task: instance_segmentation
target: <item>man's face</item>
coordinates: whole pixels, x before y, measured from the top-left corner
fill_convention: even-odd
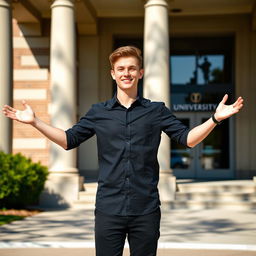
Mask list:
[[[118,88],[122,90],[135,90],[137,91],[138,80],[142,78],[143,74],[143,70],[139,67],[138,61],[136,57],[130,56],[132,57],[121,57],[114,63],[114,67],[111,71],[112,78],[116,81]]]

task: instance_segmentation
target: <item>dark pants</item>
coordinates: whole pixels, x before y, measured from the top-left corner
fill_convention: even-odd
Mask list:
[[[120,256],[122,255],[126,237],[127,236],[129,244],[131,256],[155,256],[157,249],[157,244],[160,234],[160,221],[161,215],[160,208],[152,213],[146,215],[138,216],[129,216],[125,217],[121,216],[106,215],[96,210],[95,213],[95,234],[96,252],[96,256]]]

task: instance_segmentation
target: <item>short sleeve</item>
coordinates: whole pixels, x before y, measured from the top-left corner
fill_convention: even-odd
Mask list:
[[[181,144],[185,146],[187,146],[187,137],[189,132],[189,128],[176,118],[176,116],[172,114],[172,112],[163,104],[162,103],[161,114],[161,125],[162,131],[164,131],[171,139],[175,141],[179,144]]]
[[[90,138],[95,134],[94,124],[95,116],[95,112],[93,107],[91,107],[91,108],[86,114],[86,115],[81,118],[77,124],[76,124],[71,128],[65,131],[67,139],[67,150],[69,150],[79,146],[81,143]]]

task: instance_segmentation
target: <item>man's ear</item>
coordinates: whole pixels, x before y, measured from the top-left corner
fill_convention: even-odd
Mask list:
[[[143,77],[144,73],[144,69],[140,69],[139,73],[140,71],[140,75],[139,79],[141,79]]]
[[[113,80],[115,80],[115,74],[113,69],[111,69],[111,75]]]

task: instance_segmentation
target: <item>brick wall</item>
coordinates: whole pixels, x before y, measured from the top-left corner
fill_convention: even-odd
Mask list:
[[[49,88],[50,84],[49,75],[49,56],[50,52],[49,45],[49,36],[41,36],[40,27],[35,24],[37,29],[33,29],[32,32],[22,30],[22,26],[13,19],[13,61],[14,69],[13,74],[14,78],[13,91],[13,106],[18,109],[23,109],[22,102],[23,98],[31,106],[39,118],[48,123],[50,122],[50,117],[48,112],[48,108],[50,101],[50,97]],[[13,153],[21,152],[23,154],[29,157],[34,161],[38,162],[39,161],[44,165],[48,166],[49,162],[49,141],[35,129],[31,126],[16,122],[13,122]]]

